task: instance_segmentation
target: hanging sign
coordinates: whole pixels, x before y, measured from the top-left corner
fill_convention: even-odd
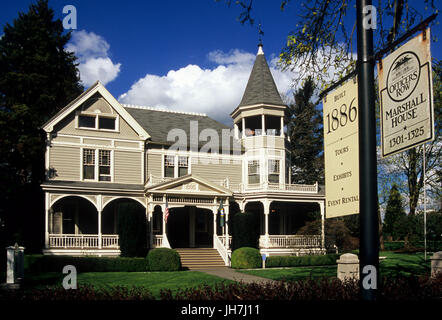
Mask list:
[[[433,96],[431,66],[430,41],[430,29],[427,29],[385,58],[378,64],[380,107],[382,156],[385,157],[406,150],[434,139]]]
[[[324,129],[324,149],[325,171],[326,215],[329,218],[359,213],[359,158],[358,135],[358,88],[356,78],[348,81],[340,87],[336,89],[323,100]]]

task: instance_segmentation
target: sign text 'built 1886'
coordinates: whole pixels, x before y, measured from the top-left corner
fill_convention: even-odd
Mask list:
[[[323,101],[324,129],[325,186],[326,196],[326,217],[328,218],[359,213],[359,182],[358,111],[357,86],[356,79],[349,81],[329,94]]]

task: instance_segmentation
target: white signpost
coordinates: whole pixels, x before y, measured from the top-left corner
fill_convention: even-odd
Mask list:
[[[324,129],[324,145],[326,197],[326,214],[328,218],[359,213],[359,154],[358,131],[358,88],[356,80],[350,80],[326,96],[323,101]]]
[[[430,41],[430,29],[427,29],[382,60],[378,65],[380,105],[382,157],[385,157],[406,150],[434,139],[433,96],[431,66]]]

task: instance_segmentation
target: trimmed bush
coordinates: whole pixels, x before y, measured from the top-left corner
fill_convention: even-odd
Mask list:
[[[157,248],[150,250],[147,256],[149,271],[177,271],[181,269],[181,262],[179,254],[175,250],[166,248]]]
[[[250,212],[240,213],[241,212],[232,215],[232,221],[230,225],[232,232],[232,250],[235,250],[239,248],[246,247],[259,248],[259,222],[258,217],[254,214]]]
[[[145,213],[142,208],[142,206],[137,203],[129,202],[118,203],[118,225],[120,245],[121,255],[123,257],[145,257],[147,252],[147,229]]]
[[[232,268],[239,269],[243,269],[260,268],[262,265],[262,259],[259,250],[255,248],[247,247],[242,247],[233,251],[231,260],[231,264]]]
[[[308,266],[335,265],[339,255],[335,254],[328,254],[326,255],[304,256],[271,256],[266,259],[266,267],[287,267]]]
[[[144,272],[148,271],[148,262],[146,258],[109,257],[83,257],[61,256],[25,256],[26,272],[62,272],[64,266],[69,265],[75,266],[78,272]]]

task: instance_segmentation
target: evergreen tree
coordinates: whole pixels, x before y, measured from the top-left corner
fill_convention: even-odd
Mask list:
[[[393,240],[396,240],[403,236],[403,231],[407,221],[405,211],[403,207],[402,198],[400,193],[396,184],[393,184],[392,188],[391,188],[385,214],[383,229],[384,235],[391,236]]]
[[[289,106],[290,115],[289,126],[288,124],[291,143],[292,183],[299,183],[312,184],[318,181],[323,183],[324,179],[323,148],[322,118],[321,113],[311,101],[314,91],[315,85],[310,77],[304,84],[294,95],[294,103]]]
[[[0,213],[4,222],[5,242],[19,241],[29,247],[40,248],[44,226],[43,196],[40,186],[45,177],[44,165],[45,135],[41,127],[48,119],[82,92],[74,55],[63,49],[70,39],[70,33],[64,32],[61,20],[54,20],[54,12],[48,5],[48,0],[40,0],[30,6],[28,12],[19,14],[12,24],[6,23],[0,42],[0,180],[1,208]],[[36,231],[40,241],[36,239]],[[13,239],[12,234],[18,235]]]

